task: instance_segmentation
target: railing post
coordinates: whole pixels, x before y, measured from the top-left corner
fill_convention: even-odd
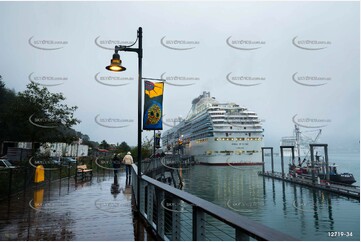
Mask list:
[[[235,233],[235,240],[238,241],[249,241],[250,239],[250,237],[239,229],[240,228],[236,228]]]
[[[153,163],[152,161],[153,166],[153,170],[157,170],[159,166],[160,168],[162,165],[160,162],[160,160],[156,158],[155,157]]]
[[[96,170],[98,176],[99,170],[99,165],[97,165],[97,169]],[[76,169],[78,168],[76,167],[75,167]],[[97,159],[99,158],[95,158]],[[96,161],[97,161],[98,160],[96,160]],[[77,167],[77,164],[76,165]]]
[[[139,185],[140,191],[138,193],[140,197],[139,198],[139,211],[145,218],[145,192],[146,182],[144,180],[140,179],[140,187]]]
[[[156,192],[157,200],[157,231],[159,236],[163,239],[164,239],[164,224],[165,226],[164,217],[164,208],[162,204],[163,203],[165,198],[164,191],[165,190],[159,190]]]
[[[180,239],[180,230],[181,226],[180,225],[181,221],[180,216],[181,210],[180,203],[180,199],[173,197],[172,198],[172,240],[175,241],[179,241]]]
[[[8,192],[8,194],[9,198],[11,194],[12,184],[12,170],[14,169],[8,169],[10,173],[9,176]]]
[[[154,188],[153,185],[148,184],[147,189],[147,195],[146,204],[145,204],[147,207],[147,219],[150,225],[151,224],[153,223],[153,192]]]
[[[77,173],[78,159],[75,159],[76,163],[75,161],[75,174],[74,179],[75,177],[75,182],[77,182]],[[100,166],[97,166],[97,175],[98,173],[98,167]]]
[[[59,164],[59,174],[58,175],[61,183],[62,173],[62,165]]]
[[[68,180],[70,178],[70,174],[71,164],[69,160],[68,163],[68,168],[67,166],[68,170]]]
[[[193,230],[193,236],[192,240],[195,241],[204,241],[205,239],[205,235],[204,214],[203,210],[199,207],[195,206],[193,206],[193,210],[192,217],[193,227],[192,232]]]
[[[137,184],[138,180],[136,179],[136,175],[134,169],[134,167],[132,167],[131,172],[132,176],[131,174],[132,180],[131,178],[133,192],[136,204],[138,204],[139,200],[139,198],[137,196],[138,192],[137,191],[138,187]]]
[[[24,169],[25,169],[24,179],[23,190],[26,191],[27,184],[28,174],[28,168],[26,165]]]

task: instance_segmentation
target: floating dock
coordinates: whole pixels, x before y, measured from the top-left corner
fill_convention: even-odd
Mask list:
[[[259,172],[258,174],[266,177],[273,178],[279,180],[309,187],[316,189],[323,190],[345,196],[355,198],[359,200],[360,200],[360,191],[359,187],[355,186],[343,185],[323,182],[317,183],[318,182],[314,183],[311,181],[313,180],[303,176],[293,177],[287,175],[283,177],[281,172],[272,172],[274,173],[268,172]]]
[[[353,198],[360,200],[360,187],[358,186],[349,185],[331,182],[328,171],[326,174],[326,180],[317,179],[314,173],[310,176],[302,175],[294,176],[290,174],[284,172],[283,149],[291,149],[292,153],[292,159],[295,159],[294,152],[294,146],[280,146],[281,156],[281,164],[282,172],[275,172],[274,169],[273,151],[273,147],[262,147],[262,154],[263,168],[261,172],[257,174],[267,177],[309,187],[315,189],[323,190],[326,191]],[[328,165],[328,157],[327,144],[310,144],[312,168],[314,168],[314,163],[313,147],[323,147],[325,152],[326,162],[326,168]],[[264,162],[265,150],[271,150],[271,158],[272,172],[265,171],[264,166]]]

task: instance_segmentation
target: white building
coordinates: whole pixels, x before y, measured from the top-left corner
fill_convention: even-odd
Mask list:
[[[70,144],[62,143],[44,143],[40,148],[40,153],[49,155],[51,157],[57,157],[61,156],[66,157],[78,157],[87,156],[88,154],[88,145],[84,145],[77,143]]]

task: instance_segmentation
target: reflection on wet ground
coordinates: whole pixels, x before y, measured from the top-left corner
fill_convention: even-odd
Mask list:
[[[132,202],[131,187],[126,179],[124,173],[120,173],[116,180],[111,172],[95,175],[91,181],[75,182],[74,178],[58,180],[49,184],[43,184],[13,196],[9,199],[0,201],[0,240],[112,240],[154,240],[153,236],[146,231],[142,222],[139,221],[138,217],[132,210]]]

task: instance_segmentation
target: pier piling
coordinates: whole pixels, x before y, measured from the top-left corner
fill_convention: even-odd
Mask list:
[[[286,149],[291,149],[292,155],[292,161],[293,163],[295,158],[294,151],[294,146],[280,146],[281,160],[282,177],[282,178],[286,177],[283,175],[285,174],[284,171],[284,161],[283,150]]]
[[[326,179],[329,183],[330,179],[330,173],[329,169],[326,169],[329,167],[328,156],[328,145],[326,145],[324,146],[325,154],[326,170]]]
[[[273,151],[273,147],[271,147],[271,170],[273,174],[274,172],[274,162]]]
[[[264,157],[265,155],[264,150],[271,150],[271,159],[272,169],[272,173],[274,173],[274,167],[273,152],[273,147],[263,147],[261,148],[262,152],[262,164],[263,162],[262,169],[263,174],[265,171],[265,161]]]
[[[311,156],[312,175],[312,181],[314,185],[315,181],[315,173],[314,168],[315,170],[314,161],[314,147],[323,147],[324,149],[325,163],[325,167],[326,181],[329,182],[330,182],[330,173],[328,157],[328,145],[326,144],[310,144]],[[317,159],[319,159],[316,155],[316,161],[320,161]],[[324,167],[323,161],[322,163],[322,167]]]

